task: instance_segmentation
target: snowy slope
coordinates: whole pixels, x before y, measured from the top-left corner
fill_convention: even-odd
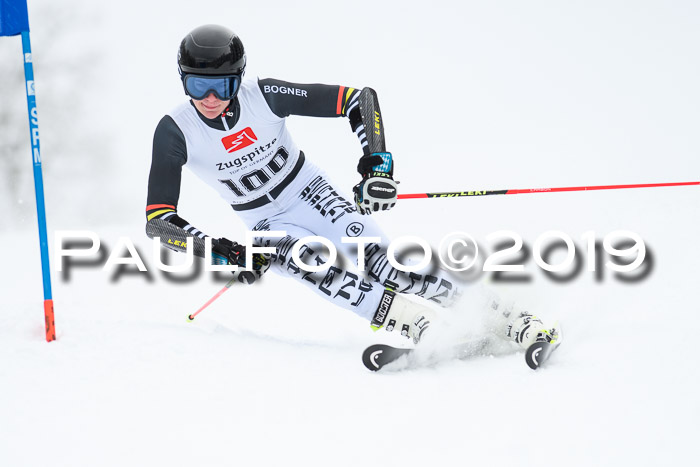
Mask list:
[[[488,233],[506,229],[518,232],[530,247],[542,232],[560,229],[582,246],[581,234],[592,229],[599,239],[612,230],[626,229],[641,235],[654,258],[647,279],[625,284],[607,270],[600,281],[584,269],[573,280],[556,284],[527,260],[528,283],[491,285],[521,306],[563,323],[567,338],[546,369],[529,371],[520,353],[448,362],[426,368],[375,374],[364,370],[359,357],[365,345],[396,336],[372,334],[367,323],[273,273],[252,287],[233,287],[191,324],[185,318],[224,285],[207,278],[173,285],[159,273],[123,275],[116,281],[98,267],[73,269],[70,280],[53,271],[58,341],[48,344],[43,341],[40,270],[32,212],[3,211],[0,281],[0,466],[189,465],[543,465],[689,465],[696,456],[692,445],[700,433],[700,359],[695,342],[697,336],[700,190],[682,187],[436,200],[407,200],[379,218],[388,236],[419,235],[435,245],[450,231],[467,231],[486,247]],[[699,7],[691,2],[618,2],[555,3],[483,2],[382,3],[356,2],[352,5],[320,2],[222,4],[218,2],[125,2],[87,9],[71,27],[69,18],[38,13],[51,2],[30,1],[48,198],[49,230],[94,229],[111,252],[121,235],[132,238],[150,266],[151,247],[143,233],[143,213],[152,131],[161,115],[183,99],[174,64],[176,46],[184,32],[203,22],[224,22],[241,34],[249,54],[248,76],[271,76],[292,81],[370,85],[378,91],[403,192],[688,181],[700,179],[697,132],[700,116],[699,70],[692,45],[700,40]],[[108,112],[98,113],[106,96],[78,100],[42,99],[41,90],[81,84],[40,72],[48,63],[49,29],[62,31],[60,40],[89,47],[89,31],[99,30],[105,59],[94,62],[110,91]],[[292,118],[288,124],[306,155],[325,167],[339,186],[352,187],[358,144],[344,121]],[[186,218],[214,236],[242,237],[242,225],[214,192],[186,173],[179,208]],[[60,135],[112,134],[101,147],[85,146],[74,154],[51,152]],[[458,311],[467,325],[479,326],[481,281],[469,288]],[[78,168],[81,160],[102,156],[107,170]],[[364,21],[366,10],[378,19]]]

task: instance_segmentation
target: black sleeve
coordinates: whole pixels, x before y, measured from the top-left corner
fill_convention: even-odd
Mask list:
[[[152,160],[148,183],[147,205],[169,205],[176,209],[179,198],[182,167],[187,162],[187,151],[185,138],[182,132],[170,116],[165,116],[160,121],[155,131],[153,143]]]
[[[274,114],[282,118],[292,115],[322,117],[348,117],[352,131],[356,134],[362,147],[363,154],[367,155],[371,152],[386,149],[375,149],[370,146],[365,128],[374,128],[377,121],[381,121],[381,116],[375,92],[369,88],[359,90],[355,88],[337,85],[289,83],[285,81],[269,78],[258,80],[260,89],[268,105]],[[372,113],[360,112],[361,102],[367,102],[373,100]],[[382,130],[382,144],[383,142],[383,128]]]
[[[157,236],[161,238],[161,244],[176,251],[185,251],[188,239],[193,237],[194,255],[204,257],[204,239],[206,235],[177,215],[177,204],[179,200],[182,166],[187,162],[187,154],[186,141],[182,132],[170,116],[164,116],[159,123],[154,134],[151,169],[149,175],[146,214],[147,218],[146,233],[151,238]]]
[[[279,117],[286,117],[290,115],[321,117],[332,117],[347,116],[348,104],[359,91],[355,88],[336,85],[292,83],[275,79],[268,78],[257,81],[260,89],[271,110]]]

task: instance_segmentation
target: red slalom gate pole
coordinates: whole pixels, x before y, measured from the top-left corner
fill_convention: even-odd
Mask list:
[[[507,195],[533,193],[562,192],[577,191],[611,190],[616,189],[648,188],[659,187],[684,186],[700,185],[700,181],[695,181],[691,182],[684,182],[664,183],[642,184],[614,185],[588,186],[545,188],[517,189],[493,190],[472,190],[456,192],[415,193],[413,194],[399,194],[397,199],[445,198],[458,197],[467,197],[493,195]]]
[[[188,315],[188,321],[193,321],[195,317],[217,299],[231,287],[235,281],[235,278],[229,281],[219,292],[210,299],[201,307],[197,311],[192,314]]]

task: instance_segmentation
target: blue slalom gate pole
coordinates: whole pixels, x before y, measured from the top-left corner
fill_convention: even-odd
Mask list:
[[[38,117],[35,92],[27,7],[26,0],[0,0],[0,36],[12,36],[21,34],[23,50],[25,79],[29,121],[30,137],[32,152],[35,189],[42,269],[46,339],[49,343],[56,339],[53,304],[51,286],[44,193],[39,136]]]
[[[47,342],[55,341],[55,329],[48,246],[43,180],[39,136],[38,117],[34,84],[32,56],[29,31],[21,31],[24,60],[24,65],[30,134],[33,158],[33,169],[41,256],[46,330],[46,338]]]

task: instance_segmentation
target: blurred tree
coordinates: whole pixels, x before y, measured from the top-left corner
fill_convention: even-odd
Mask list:
[[[56,4],[46,0],[37,0],[30,5],[30,20],[42,156],[46,193],[48,223],[60,217],[67,221],[77,219],[96,209],[86,209],[84,204],[95,201],[90,192],[106,182],[99,175],[109,172],[111,149],[107,130],[96,117],[102,112],[105,101],[105,79],[100,79],[100,67],[104,60],[104,46],[106,39],[100,33],[103,12],[98,8],[91,8],[79,4],[79,0],[69,0]],[[36,217],[34,206],[34,190],[25,92],[21,42],[20,37],[6,37],[0,40],[0,61],[3,65],[3,75],[0,90],[0,225],[0,231],[12,229],[33,227]],[[99,148],[99,158],[95,157],[95,148]]]
[[[2,87],[0,86],[0,149],[0,205],[0,229],[7,227],[7,221],[19,210],[18,203],[29,191],[21,190],[22,180],[27,165],[31,167],[27,110],[24,85],[21,39],[17,37],[5,37],[0,40],[0,61],[3,65]],[[25,154],[25,159],[20,160],[19,154]]]

